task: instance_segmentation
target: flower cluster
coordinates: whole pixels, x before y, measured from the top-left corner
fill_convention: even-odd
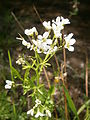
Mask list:
[[[14,82],[9,80],[6,80],[5,90],[6,89],[11,89],[12,86]]]
[[[44,21],[43,23],[43,27],[44,26],[46,30],[43,34],[44,35],[38,35],[38,32],[36,28],[34,27],[30,29],[26,29],[24,32],[27,36],[31,38],[32,45],[31,43],[26,41],[23,37],[18,38],[16,39],[22,40],[22,44],[28,48],[28,49],[36,51],[39,53],[50,54],[57,51],[62,45],[60,47],[58,44],[58,40],[60,40],[61,42],[62,38],[62,30],[64,29],[64,25],[69,24],[70,24],[70,22],[67,18],[65,19],[61,16],[60,18],[59,16],[55,19],[57,20],[52,20],[52,22],[48,21],[49,22]],[[70,51],[74,51],[74,47],[72,46],[70,45],[72,45],[76,42],[75,39],[72,38],[73,34],[71,33],[68,35],[64,35],[64,39],[65,43],[64,47]],[[52,36],[52,32],[53,30],[53,34]]]
[[[27,110],[27,115],[29,115],[30,113],[30,115],[35,117],[36,118],[46,116],[51,117],[51,112],[47,109],[46,108],[45,113],[40,112],[40,111],[39,107],[42,106],[41,101],[38,99],[36,99],[35,103],[36,103],[34,107],[28,111]],[[36,113],[34,112],[37,111]],[[37,110],[36,111],[36,109],[37,109]]]
[[[65,23],[66,24],[70,24],[69,20],[68,19],[64,19],[61,15],[61,17],[58,16],[56,19],[56,21],[52,20],[52,26],[50,25],[50,21],[48,22],[44,21],[43,23],[44,27],[48,30],[52,29],[56,38],[61,38],[62,36],[61,30],[65,29],[64,28]]]
[[[16,62],[16,64],[20,65],[24,65],[25,64],[25,60],[21,57],[19,57],[19,58]]]

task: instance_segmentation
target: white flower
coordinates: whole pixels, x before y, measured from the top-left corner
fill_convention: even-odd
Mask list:
[[[28,41],[26,46],[28,50],[30,48],[31,50],[31,45]]]
[[[38,35],[38,39],[40,40],[45,39],[47,39],[49,35],[49,32],[45,32],[43,35],[42,37],[42,35]]]
[[[27,47],[28,50],[31,46],[31,44],[23,39],[22,42],[23,45]]]
[[[22,40],[22,44],[27,47],[27,49],[31,48],[31,44],[28,42],[22,37],[23,38],[16,37],[17,38],[15,39]]]
[[[35,51],[35,47],[36,49],[38,53],[51,54],[51,53],[56,51],[57,50],[57,46],[54,46],[56,45],[56,41],[55,39],[54,45],[53,47],[52,42],[52,40],[51,39],[47,39],[43,40],[42,38],[42,40],[38,39],[40,40],[35,41],[37,40],[32,40],[32,41],[36,47],[35,46],[34,49]]]
[[[51,52],[53,52],[57,51],[58,47],[56,46],[54,46],[53,51]]]
[[[70,24],[69,18],[68,20],[67,18],[65,19],[61,16],[60,18],[59,15],[56,19],[56,21],[52,20],[53,24],[54,23],[58,26],[62,26],[66,24]],[[63,26],[63,28],[64,28],[64,27]]]
[[[12,85],[14,82],[9,80],[6,80],[5,90],[6,89],[11,89]]]
[[[46,115],[42,113],[38,110],[35,116],[35,118],[38,118],[40,115],[42,117]]]
[[[64,26],[60,25],[59,26],[53,23],[52,24],[52,28],[54,32],[56,38],[60,38],[62,34],[61,35],[61,30],[64,28],[62,27]]]
[[[36,98],[35,103],[39,105],[40,103],[41,105],[41,102],[38,98],[37,100]]]
[[[61,17],[58,16],[56,19],[56,21],[52,20],[53,24],[52,22],[52,28],[54,32],[56,38],[60,37],[58,38],[60,38],[62,34],[61,35],[61,30],[64,29],[64,25],[66,24],[70,24],[69,20],[68,19],[64,19],[61,15]]]
[[[21,65],[21,64],[25,64],[25,60],[24,62],[23,58],[19,58],[16,62],[16,64]]]
[[[65,20],[61,15],[61,23],[62,25],[69,24],[70,24],[70,23],[69,19],[66,18]]]
[[[56,21],[52,20],[52,22],[59,26],[61,25],[60,17],[58,16],[56,19]]]
[[[34,109],[29,109],[31,110],[27,111],[27,116],[29,113],[32,117],[34,114]]]
[[[37,36],[38,34],[38,33],[35,27],[31,28],[33,29],[25,29],[24,33],[28,36],[32,36],[34,32]]]
[[[51,117],[51,112],[48,110],[46,110],[46,116]]]
[[[52,29],[51,28],[50,23],[50,21],[46,22],[45,20],[43,23],[43,26],[48,30]]]
[[[32,41],[35,46],[34,49],[35,51],[35,47],[38,53],[43,53],[41,52],[45,53],[50,50],[50,45],[52,44],[52,40],[50,39],[48,39],[49,33],[50,32],[46,32],[42,35],[38,35],[38,39],[36,40],[33,39]]]
[[[25,46],[27,46],[27,41],[23,40],[22,39],[22,44]]]
[[[70,35],[64,37],[66,43],[64,47],[68,49],[69,51],[73,52],[74,51],[74,47],[72,46],[76,41],[73,37],[72,39],[73,33],[68,34]]]

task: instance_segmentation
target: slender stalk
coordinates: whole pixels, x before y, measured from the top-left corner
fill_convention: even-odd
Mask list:
[[[30,99],[28,96],[29,96],[29,93],[27,93],[27,107],[29,111],[30,107],[30,102],[31,104]]]
[[[11,58],[9,50],[8,49],[8,54],[10,67],[11,73],[11,80],[14,81],[13,77],[12,64]],[[15,117],[15,120],[16,120],[17,116],[16,111],[14,100],[14,97],[12,97],[13,110],[13,113]],[[14,88],[13,90],[12,88],[13,94],[15,94]]]
[[[11,14],[14,18],[21,30],[24,32],[24,28],[19,21],[13,12],[11,12]],[[31,43],[33,44],[30,37],[28,36],[27,36]]]
[[[68,120],[68,115],[67,104],[67,100],[65,95],[65,91],[64,93],[64,97],[65,107],[65,114],[66,120]],[[64,65],[64,73],[66,73],[66,52],[64,46],[63,49],[63,53]],[[67,87],[67,84],[66,77],[64,77],[64,80],[63,80],[66,87]],[[64,30],[62,36],[62,40],[64,43]]]
[[[13,101],[13,107],[14,119],[17,120],[16,108],[15,107],[14,98]]]
[[[43,22],[35,6],[34,4],[33,7],[33,8],[36,13],[36,14],[38,17],[41,23],[43,23]]]
[[[13,12],[11,12],[11,14],[14,18],[17,23],[21,29],[23,32],[24,30],[24,29],[20,22],[19,22],[17,18]]]
[[[59,74],[60,72],[60,67],[58,61],[56,54],[54,54],[54,59],[55,57],[56,64],[58,68]]]
[[[51,84],[50,86],[50,82],[45,68],[44,66],[43,69],[46,79],[48,83],[48,87],[50,88]]]
[[[45,68],[44,66],[43,69],[46,79],[48,83],[48,87],[50,88],[51,84],[50,86],[50,82]],[[40,21],[42,25],[43,21],[40,16],[34,4],[33,7],[33,8]]]
[[[9,62],[11,75],[11,80],[14,81],[13,77],[12,64],[11,58],[9,50],[8,51]]]
[[[86,95],[88,98],[88,56],[86,51],[86,74],[85,78],[86,86]]]

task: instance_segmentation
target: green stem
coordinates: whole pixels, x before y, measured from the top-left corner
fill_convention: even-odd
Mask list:
[[[15,107],[14,98],[13,100],[13,111],[15,119],[16,120],[17,120],[16,108]]]
[[[37,87],[39,84],[39,77],[40,77],[38,69],[39,69],[39,65],[37,65],[36,73],[37,79]]]
[[[12,63],[9,50],[8,49],[8,54],[10,67],[11,73],[11,77],[12,81],[14,81],[13,78],[13,74],[12,67]]]

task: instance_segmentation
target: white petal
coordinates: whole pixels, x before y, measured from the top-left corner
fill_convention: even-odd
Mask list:
[[[27,115],[30,114],[31,114],[32,117],[34,114],[34,110],[33,109],[29,109],[31,110],[27,111]]]
[[[49,32],[45,32],[43,35],[43,39],[44,37],[45,39],[49,36]]]
[[[68,49],[67,44],[65,44],[64,47]]]
[[[65,19],[64,22],[64,24],[70,24],[70,23],[69,19]]]
[[[32,41],[37,47],[37,41],[33,39]]]
[[[56,26],[53,22],[52,24],[52,29],[55,30],[56,30]]]
[[[59,32],[61,31],[54,31],[56,39],[57,38],[62,36],[63,35]]]
[[[38,111],[36,115],[35,114],[35,118],[38,118],[40,115],[42,117],[46,115],[44,114],[39,111]]]
[[[60,19],[59,15],[56,19],[56,23],[57,25],[60,24]]]
[[[40,114],[41,117],[45,116],[45,114],[41,113]]]
[[[65,34],[65,38],[64,38],[66,42],[67,45],[70,41],[73,35],[73,33],[70,33],[70,34],[66,36]]]
[[[28,50],[29,49],[31,45],[28,41],[27,46]]]
[[[45,51],[45,52],[42,53],[47,54],[49,53]]]
[[[74,51],[74,47],[73,46],[69,46],[68,50],[72,52]]]
[[[43,26],[48,30],[52,29],[51,28],[50,23],[50,21],[46,22],[45,20],[43,23]]]
[[[56,45],[53,50],[55,52],[58,48]]]
[[[6,83],[9,85],[13,85],[11,84],[15,82],[8,80],[7,81],[6,79]]]
[[[27,41],[23,40],[22,43],[24,46],[27,46]]]
[[[7,84],[5,85],[5,89],[11,89],[11,86]]]
[[[25,29],[24,33],[27,35],[31,35],[32,31],[31,29]]]
[[[16,62],[16,64],[21,65],[21,63],[18,59]]]
[[[41,104],[41,101],[38,99],[35,100],[36,104]]]
[[[36,28],[34,26],[32,29],[32,32],[36,34],[37,36],[38,34],[38,32]]]
[[[44,20],[43,24],[46,28],[47,25],[47,22],[45,21]]]
[[[73,45],[76,41],[76,40],[72,38],[69,43],[69,45]]]
[[[62,25],[69,24],[70,24],[70,23],[69,19],[66,18],[65,20],[61,15],[61,21],[62,19],[61,23]]]
[[[70,39],[71,39],[73,35],[73,33],[71,33],[67,36],[69,40]]]
[[[52,40],[51,39],[47,39],[46,42],[48,44],[52,44]]]
[[[51,112],[48,110],[46,110],[46,115],[49,117],[51,117]]]
[[[8,83],[12,83],[11,82],[10,80],[6,80],[7,85]]]
[[[43,36],[42,38],[42,35],[38,35],[38,39],[41,40],[42,40]]]
[[[38,118],[39,116],[39,112],[37,112],[37,115],[36,113],[35,118]]]
[[[34,32],[36,32],[37,31],[35,27],[33,27],[32,30]]]

